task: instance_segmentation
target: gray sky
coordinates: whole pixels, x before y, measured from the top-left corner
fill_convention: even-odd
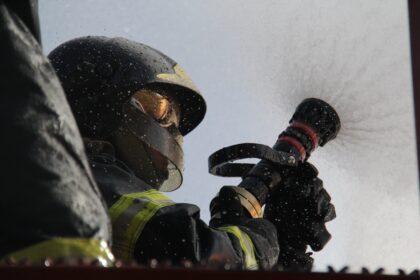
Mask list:
[[[229,0],[196,1],[192,0],[123,0],[119,1],[101,0],[46,1],[40,0],[40,14],[44,48],[47,53],[63,41],[79,36],[90,35],[122,36],[147,44],[160,50],[176,60],[189,74],[205,96],[209,110],[202,124],[185,138],[186,167],[184,184],[179,191],[168,194],[176,201],[198,204],[201,208],[204,221],[209,219],[208,204],[221,186],[239,183],[235,180],[215,177],[207,174],[207,157],[213,152],[225,146],[243,142],[254,142],[272,145],[278,135],[286,126],[296,106],[306,97],[318,97],[330,102],[338,111],[342,121],[342,130],[337,140],[316,152],[310,161],[316,165],[337,209],[338,218],[328,225],[334,237],[323,251],[314,255],[317,269],[322,271],[329,263],[337,267],[349,265],[357,272],[363,266],[375,269],[384,265],[389,273],[395,273],[398,267],[409,269],[419,268],[420,252],[420,227],[417,164],[415,144],[406,1],[389,0],[330,0],[326,1],[304,0],[287,1]]]

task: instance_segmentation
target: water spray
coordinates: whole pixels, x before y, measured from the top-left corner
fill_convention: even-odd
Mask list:
[[[209,158],[209,172],[214,175],[228,177],[242,177],[242,181],[237,187],[233,187],[239,196],[242,205],[248,212],[251,217],[256,218],[262,217],[262,207],[265,203],[271,189],[281,183],[282,179],[279,172],[272,171],[287,167],[296,166],[301,162],[305,162],[315,150],[318,146],[323,146],[330,141],[336,138],[341,126],[339,116],[332,106],[322,100],[314,98],[307,98],[297,108],[290,121],[288,126],[279,136],[273,147],[259,144],[249,143],[245,143],[226,147],[212,154]],[[217,200],[213,200],[210,207],[212,218],[217,218],[220,214],[218,209]],[[234,163],[235,160],[254,158],[262,159],[256,164]]]

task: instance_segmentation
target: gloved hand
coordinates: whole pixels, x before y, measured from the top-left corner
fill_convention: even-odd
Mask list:
[[[228,224],[239,224],[243,221],[249,217],[241,204],[239,197],[235,190],[230,186],[223,186],[217,196],[212,200],[210,208],[213,216],[213,214],[217,213],[217,216],[212,218],[210,221],[210,226],[216,227]]]
[[[281,167],[280,171],[282,180],[270,193],[264,212],[264,217],[272,222],[277,227],[280,249],[279,264],[286,269],[291,269],[310,270],[313,261],[309,254],[305,253],[308,245],[315,251],[321,250],[329,240],[331,236],[325,227],[325,223],[335,218],[335,211],[334,207],[330,202],[331,198],[323,187],[322,181],[317,177],[318,173],[317,169],[311,163],[301,163],[296,167]]]

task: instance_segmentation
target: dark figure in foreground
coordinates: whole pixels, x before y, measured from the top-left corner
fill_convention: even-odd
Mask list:
[[[106,265],[112,265],[113,258],[107,246],[112,243],[112,252],[117,258],[127,261],[134,260],[143,263],[153,258],[160,261],[169,260],[175,264],[188,260],[207,264],[226,263],[244,269],[271,268],[278,262],[284,266],[310,268],[312,260],[305,252],[308,244],[307,235],[298,233],[310,219],[326,214],[332,207],[314,168],[307,163],[291,168],[267,206],[271,211],[267,219],[253,218],[244,211],[230,211],[243,208],[236,194],[224,187],[218,195],[222,215],[213,218],[210,227],[199,218],[199,208],[195,205],[175,203],[159,191],[172,191],[181,185],[183,165],[182,138],[200,123],[205,113],[205,103],[198,91],[180,66],[162,53],[145,45],[119,38],[87,37],[66,42],[54,50],[49,57],[63,87],[63,91],[48,61],[43,57],[38,44],[16,10],[0,1],[1,76],[0,81],[2,122],[9,137],[2,137],[3,147],[8,147],[3,158],[5,185],[14,187],[3,190],[0,203],[3,222],[0,241],[0,251],[4,261],[11,257],[36,262],[48,257],[73,259],[82,256],[96,258]],[[15,170],[25,170],[16,177]],[[109,224],[112,224],[112,238]]]

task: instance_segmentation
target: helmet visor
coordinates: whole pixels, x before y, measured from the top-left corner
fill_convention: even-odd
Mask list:
[[[160,104],[158,103],[140,103],[144,110],[138,110],[140,109],[137,103],[132,100],[138,100],[133,98],[123,106],[124,122],[126,129],[124,137],[124,144],[127,156],[132,164],[129,165],[140,179],[150,178],[146,182],[161,191],[172,191],[178,188],[182,183],[183,159],[183,152],[181,146],[182,136],[173,124],[167,128],[162,126],[160,122],[153,117],[146,113],[143,104]]]

